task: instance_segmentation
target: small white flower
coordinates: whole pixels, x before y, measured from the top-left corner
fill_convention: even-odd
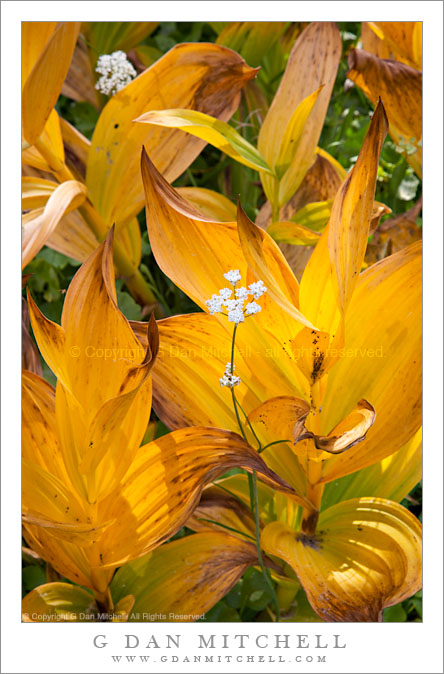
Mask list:
[[[231,290],[233,289],[226,288],[222,288],[219,293],[220,296],[224,301],[229,299],[231,296],[233,291]]]
[[[234,309],[230,311],[228,311],[228,321],[231,322],[238,324],[245,321],[243,310],[239,309]]]
[[[224,274],[224,278],[234,285],[241,280],[241,276],[239,271],[238,269],[236,270],[231,270],[228,272]]]
[[[212,299],[207,300],[205,304],[209,308],[211,316],[222,311],[222,305],[223,301],[221,297],[219,295],[213,294],[211,298]]]
[[[238,299],[242,300],[246,300],[248,297],[249,293],[247,289],[248,288],[242,287],[235,289],[235,295]]]
[[[265,286],[263,281],[259,279],[259,281],[253,283],[249,285],[249,289],[251,294],[253,294],[255,300],[259,299],[259,297],[260,297],[267,292],[267,288]]]
[[[255,302],[251,302],[246,305],[245,310],[245,315],[248,316],[253,315],[261,311],[261,306]]]
[[[101,76],[94,87],[106,95],[110,95],[116,93],[129,83],[138,74],[133,66],[128,60],[124,51],[116,51],[109,55],[100,55],[95,69]]]
[[[227,362],[226,369],[224,375],[219,380],[221,386],[225,386],[231,388],[238,385],[241,381],[240,377],[236,376],[232,373],[232,368],[234,372],[234,366],[231,362]]]

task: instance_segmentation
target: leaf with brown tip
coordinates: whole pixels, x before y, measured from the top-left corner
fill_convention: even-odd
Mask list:
[[[145,557],[125,565],[115,574],[111,586],[114,600],[118,600],[130,591],[137,598],[129,618],[129,622],[140,620],[137,615],[156,616],[155,622],[193,622],[223,598],[248,567],[257,563],[257,553],[255,545],[223,533],[203,532],[167,543]]]
[[[238,105],[242,88],[255,74],[236,53],[218,45],[201,43],[184,43],[176,46],[111,98],[104,108],[96,126],[88,159],[86,182],[94,205],[107,224],[124,222],[139,212],[143,205],[143,186],[140,177],[140,149],[145,144],[149,149],[151,158],[161,173],[169,180],[174,180],[186,169],[204,147],[204,142],[178,130],[133,123],[134,119],[151,110],[170,108],[179,108],[193,109],[225,121],[231,117]]]

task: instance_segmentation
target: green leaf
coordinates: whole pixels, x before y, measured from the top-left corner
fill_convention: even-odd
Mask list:
[[[169,109],[171,110],[150,111],[137,118],[135,122],[152,124],[170,128],[176,128],[187,132],[209,143],[237,161],[256,170],[272,174],[273,173],[258,150],[246,140],[230,125],[209,115],[197,111],[184,109]]]
[[[141,308],[129,294],[125,291],[117,290],[117,299],[119,308],[126,317],[130,320],[135,320],[139,321],[142,320]]]
[[[399,604],[388,608],[383,611],[383,622],[405,622],[407,618],[407,614],[402,605],[403,604]]]

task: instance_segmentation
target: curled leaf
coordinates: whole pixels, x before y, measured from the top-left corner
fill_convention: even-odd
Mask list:
[[[382,620],[382,610],[387,607],[399,603],[419,590],[422,582],[421,525],[410,512],[398,504],[384,499],[370,498],[361,498],[342,502],[322,512],[319,519],[318,531],[311,537],[278,522],[267,525],[262,533],[261,542],[265,551],[286,561],[297,574],[316,613],[326,622],[377,622]]]

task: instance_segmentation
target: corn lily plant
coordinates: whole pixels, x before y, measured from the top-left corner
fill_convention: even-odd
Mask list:
[[[91,143],[59,117],[54,107],[69,68],[80,27],[78,23],[23,22],[23,161],[27,178],[24,184],[24,254],[27,263],[45,243],[82,262],[105,238],[111,226],[116,225],[114,257],[118,275],[123,276],[131,293],[141,304],[150,307],[156,303],[155,293],[139,270],[141,255],[140,231],[136,218],[143,205],[143,189],[139,172],[139,155],[142,144],[147,144],[159,167],[169,180],[174,180],[187,168],[204,147],[205,142],[176,131],[134,124],[133,119],[161,104],[173,107],[196,108],[225,122],[231,117],[239,104],[241,88],[257,73],[239,55],[223,46],[212,44],[179,44],[111,97],[101,112]],[[30,192],[39,204],[30,210],[26,200]]]
[[[239,207],[237,223],[215,222],[190,206],[170,187],[144,152],[142,159],[142,175],[146,193],[147,223],[153,253],[161,269],[207,313],[173,317],[158,324],[162,348],[153,371],[155,410],[171,429],[202,423],[239,431],[263,455],[267,465],[284,478],[311,506],[290,505],[276,497],[279,507],[268,507],[261,535],[262,550],[281,561],[280,576],[298,577],[316,614],[325,621],[380,621],[383,609],[416,592],[421,584],[420,524],[415,517],[385,494],[366,493],[362,481],[354,492],[353,476],[394,455],[399,468],[407,455],[417,457],[420,447],[417,434],[421,424],[421,243],[414,244],[361,272],[372,215],[379,154],[388,126],[383,106],[379,102],[355,166],[345,178],[333,202],[330,219],[298,284],[279,248],[265,232],[253,224]],[[229,315],[237,306],[227,304],[228,320],[223,307],[230,295],[219,289],[229,266],[238,268],[225,277],[232,281],[244,278],[251,291],[260,281],[268,291],[262,299],[262,310],[252,318]],[[324,488],[351,475],[350,499],[337,501],[330,495],[328,507],[323,506]],[[140,338],[143,323],[132,326]],[[256,514],[264,512],[258,497]],[[412,480],[411,468],[403,481]]]
[[[57,582],[40,586],[24,598],[24,616],[57,615],[60,620],[79,620],[82,612],[94,617],[105,611],[109,620],[126,620],[135,601],[145,611],[158,610],[155,597],[162,579],[169,568],[169,594],[163,591],[163,608],[173,609],[183,594],[182,609],[192,615],[206,611],[234,584],[248,565],[257,563],[258,549],[253,543],[218,533],[204,533],[163,546],[158,555],[152,551],[182,528],[199,499],[202,487],[233,467],[244,467],[308,506],[309,500],[296,494],[284,480],[276,475],[240,435],[227,430],[204,427],[182,429],[147,443],[142,443],[150,417],[152,389],[151,371],[159,348],[157,325],[152,316],[145,333],[146,347],[142,347],[116,303],[111,231],[104,243],[89,257],[76,274],[67,292],[60,326],[46,319],[29,295],[30,319],[40,352],[58,379],[56,389],[35,373],[23,371],[23,507],[24,535],[29,546],[61,576],[77,585]],[[126,577],[134,572],[125,565],[142,557],[149,572],[145,587],[129,592]],[[206,578],[201,570],[216,555],[217,581]],[[111,591],[110,584],[116,567],[122,567]],[[184,575],[183,558],[191,560]]]
[[[260,127],[256,148],[231,126],[199,110],[170,109],[152,110],[138,117],[135,121],[144,124],[180,129],[208,142],[239,162],[258,171],[266,195],[271,205],[274,221],[280,221],[280,211],[301,185],[307,173],[319,155],[327,159],[335,173],[344,178],[344,172],[341,166],[324,151],[317,147],[335,79],[341,54],[341,38],[336,24],[328,22],[312,22],[300,35],[293,46],[281,83]],[[298,227],[299,238],[304,242],[304,234],[312,245],[316,237],[311,229],[300,224],[292,226],[294,231]],[[249,29],[247,25],[230,27],[234,37]],[[275,30],[283,30],[278,25]]]

